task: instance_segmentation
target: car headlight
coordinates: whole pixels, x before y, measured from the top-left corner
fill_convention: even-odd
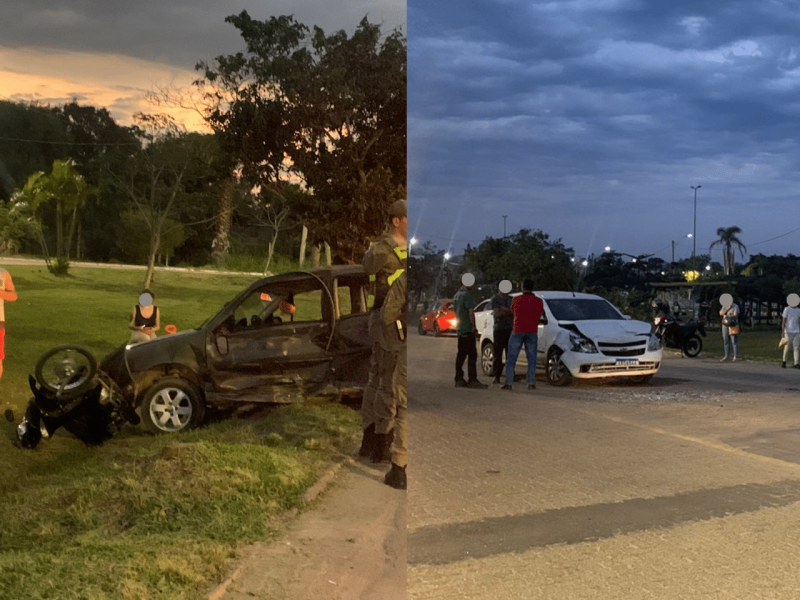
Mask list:
[[[576,334],[570,334],[570,342],[572,351],[584,353],[597,353],[598,351],[594,343],[589,339]]]
[[[651,334],[649,338],[647,347],[647,351],[652,352],[659,350],[661,347],[661,341],[657,335]]]

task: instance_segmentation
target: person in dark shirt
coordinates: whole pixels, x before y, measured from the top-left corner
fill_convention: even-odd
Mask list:
[[[139,297],[139,303],[134,307],[129,325],[132,332],[129,344],[135,344],[148,341],[156,338],[156,333],[160,328],[160,315],[158,307],[154,305],[154,297],[152,291],[145,289]]]
[[[506,381],[501,389],[511,390],[513,384],[516,364],[520,351],[524,345],[528,364],[527,369],[527,378],[528,390],[535,389],[535,380],[538,345],[538,326],[544,309],[542,300],[533,293],[534,282],[527,278],[523,283],[523,293],[512,300],[512,309],[514,317],[512,333],[509,342],[506,369]]]
[[[492,299],[490,304],[493,314],[493,366],[492,370],[494,378],[493,383],[499,384],[503,371],[503,353],[507,355],[508,345],[513,327],[514,317],[511,307],[512,299],[509,294],[512,288],[510,281],[504,280],[498,286],[498,291]]]
[[[457,330],[458,346],[455,367],[455,386],[479,389],[484,389],[488,387],[477,379],[477,356],[476,333],[474,311],[476,304],[471,292],[475,282],[475,276],[467,272],[462,278],[462,287],[455,295],[453,301],[453,309],[458,321]],[[466,359],[468,371],[468,380],[465,380],[463,366]]]

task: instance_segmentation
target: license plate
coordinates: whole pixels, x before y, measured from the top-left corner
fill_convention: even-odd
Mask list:
[[[638,359],[617,359],[616,362],[617,366],[635,366],[639,364],[639,363]]]

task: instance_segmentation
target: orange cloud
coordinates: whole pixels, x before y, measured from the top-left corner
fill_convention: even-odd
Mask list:
[[[53,105],[67,104],[76,98],[79,104],[106,108],[120,125],[130,125],[136,112],[169,114],[192,131],[210,131],[197,112],[185,109],[156,106],[146,100],[146,94],[159,88],[185,89],[189,87],[198,74],[193,71],[180,69],[167,65],[119,55],[53,51],[25,48],[0,48],[0,98],[15,101],[37,101]]]

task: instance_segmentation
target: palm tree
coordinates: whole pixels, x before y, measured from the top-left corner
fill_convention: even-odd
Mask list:
[[[723,250],[724,271],[726,276],[733,273],[735,261],[735,245],[738,249],[743,258],[747,249],[737,236],[743,231],[738,226],[726,227],[717,228],[717,235],[720,237],[710,245],[710,249],[717,245],[721,245]]]

